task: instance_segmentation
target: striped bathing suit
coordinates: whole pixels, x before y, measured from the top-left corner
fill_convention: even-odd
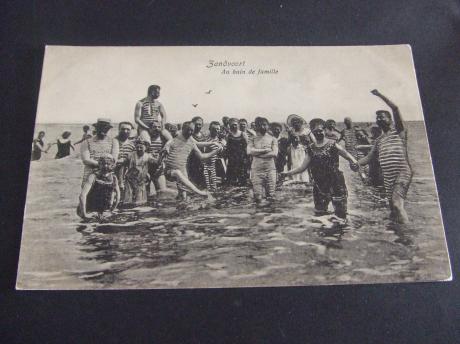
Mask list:
[[[160,135],[155,139],[151,139],[151,143],[149,149],[146,151],[149,153],[155,158],[158,158],[161,151],[164,145],[161,137]]]
[[[171,172],[173,170],[180,170],[188,179],[187,166],[187,162],[188,158],[195,147],[195,143],[190,139],[186,140],[181,136],[177,136],[179,137],[174,138],[170,145],[169,149],[169,153],[166,159],[165,164],[165,174],[166,178],[170,181],[175,181],[172,179]],[[183,191],[189,191],[187,187],[181,183],[176,181],[176,183],[178,190]]]
[[[357,145],[356,133],[354,129],[350,129],[343,129],[342,133],[345,144],[345,148],[352,156],[356,158],[357,156],[356,143]]]
[[[412,177],[412,171],[407,156],[407,151],[405,142],[393,127],[388,133],[380,136],[375,143],[378,155],[378,160],[380,164],[383,175],[385,188],[388,199],[392,199],[393,192],[395,192],[405,200]]]
[[[107,154],[112,154],[113,144],[113,139],[107,136],[101,140],[96,137],[87,140],[88,149],[90,154],[90,158],[97,161],[102,155]],[[90,174],[94,173],[98,168],[91,167],[85,164],[83,174],[82,187],[86,182]]]
[[[203,166],[203,170],[206,186],[208,190],[216,191],[217,187],[217,180],[216,167],[217,155],[215,155],[204,161]],[[209,137],[207,138],[207,142],[219,142],[219,138],[218,137],[214,138]],[[210,148],[205,148],[204,152],[212,151],[211,150]]]
[[[148,97],[141,100],[142,105],[141,106],[141,114],[140,118],[143,123],[150,127],[150,126],[154,121],[158,121],[161,125],[163,119],[161,111],[162,109],[162,105],[159,101],[155,100],[151,101]]]

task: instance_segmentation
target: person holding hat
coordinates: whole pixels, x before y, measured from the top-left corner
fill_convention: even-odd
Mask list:
[[[306,155],[302,164],[295,169],[282,173],[288,176],[304,172],[309,166],[313,179],[313,198],[316,215],[322,215],[327,214],[328,205],[332,201],[336,217],[338,217],[339,222],[344,222],[347,214],[347,190],[343,174],[339,169],[339,156],[341,156],[350,162],[352,169],[358,171],[357,160],[334,141],[325,138],[324,128],[325,122],[321,119],[317,119],[310,120],[310,127],[315,138],[315,142],[307,147]]]
[[[117,178],[113,172],[115,161],[112,155],[105,153],[99,156],[98,161],[98,170],[95,172],[90,174],[84,184],[79,199],[79,205],[77,209],[77,214],[84,219],[89,219],[88,213],[92,212],[96,212],[98,217],[102,219],[104,212],[108,210],[112,211],[117,207],[120,200],[120,193]]]
[[[119,145],[117,140],[108,136],[108,132],[112,127],[110,119],[104,118],[100,118],[93,125],[95,129],[95,135],[87,140],[83,141],[80,147],[81,157],[84,167],[82,184],[82,188],[90,174],[97,170],[98,166],[98,159],[104,154],[110,154],[114,157],[118,157],[119,151]]]

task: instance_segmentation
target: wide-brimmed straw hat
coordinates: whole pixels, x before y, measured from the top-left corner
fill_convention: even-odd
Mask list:
[[[111,125],[111,120],[107,118],[98,118],[96,123],[93,123],[94,128],[95,127],[102,126],[107,126],[111,128],[113,128],[112,123]]]
[[[295,120],[301,121],[302,124],[306,124],[305,118],[304,120],[301,116],[294,114],[292,114],[287,117],[287,125],[290,127],[292,127],[292,122]]]

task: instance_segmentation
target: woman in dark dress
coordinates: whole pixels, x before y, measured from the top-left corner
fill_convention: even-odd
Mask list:
[[[42,152],[47,153],[47,149],[45,149],[45,143],[44,141],[45,133],[44,131],[40,131],[38,135],[37,139],[33,140],[32,154],[31,159],[33,161],[40,160],[41,158]]]
[[[246,186],[249,175],[247,168],[249,160],[249,158],[246,151],[247,149],[248,138],[246,134],[240,131],[238,127],[238,119],[232,118],[229,122],[230,131],[227,137],[226,155],[227,159],[227,184],[235,186]]]
[[[329,203],[332,202],[337,217],[345,220],[347,213],[347,190],[343,174],[339,169],[339,155],[350,162],[350,167],[356,171],[358,166],[356,159],[333,140],[325,138],[325,134],[324,130],[325,122],[320,119],[313,119],[310,123],[310,127],[315,138],[315,142],[308,146],[304,162],[300,166],[283,174],[290,175],[303,172],[309,167],[313,178],[314,187],[313,192],[313,197],[315,208],[315,212],[319,215],[326,213]]]
[[[64,131],[64,133],[55,141],[57,142],[52,145],[56,144],[58,150],[55,159],[60,159],[70,155],[70,149],[75,150],[75,149],[70,140],[71,132],[69,131]]]

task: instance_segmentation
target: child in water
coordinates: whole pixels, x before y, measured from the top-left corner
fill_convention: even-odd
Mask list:
[[[275,195],[276,182],[277,178],[277,173],[274,159],[278,154],[278,141],[268,133],[269,123],[266,118],[258,117],[255,120],[256,136],[248,138],[247,154],[253,157],[251,168],[251,179],[253,187],[254,196],[256,203],[260,203],[264,195],[268,199],[273,199]]]
[[[140,136],[135,143],[135,151],[119,162],[124,165],[126,169],[126,173],[124,173],[125,187],[123,201],[124,206],[128,204],[140,205],[146,203],[148,194],[147,187],[151,180],[149,173],[149,164],[154,164],[156,161],[151,154],[145,152],[150,147],[150,143]]]
[[[298,135],[292,134],[290,138],[291,143],[287,150],[288,162],[287,161],[288,169],[291,170],[301,166],[305,158],[306,153],[305,151],[306,147],[300,143],[300,139]],[[304,172],[292,175],[291,175],[290,179],[295,182],[300,182],[309,183],[309,176],[308,171],[304,171]]]
[[[98,170],[94,173],[90,174],[82,189],[79,200],[79,205],[77,209],[77,214],[84,219],[89,219],[88,213],[93,212],[97,212],[97,216],[101,219],[103,218],[103,213],[108,210],[113,211],[118,205],[120,198],[120,193],[117,178],[113,172],[115,161],[112,155],[108,154],[103,154],[98,160]],[[115,198],[113,197],[115,192]]]

